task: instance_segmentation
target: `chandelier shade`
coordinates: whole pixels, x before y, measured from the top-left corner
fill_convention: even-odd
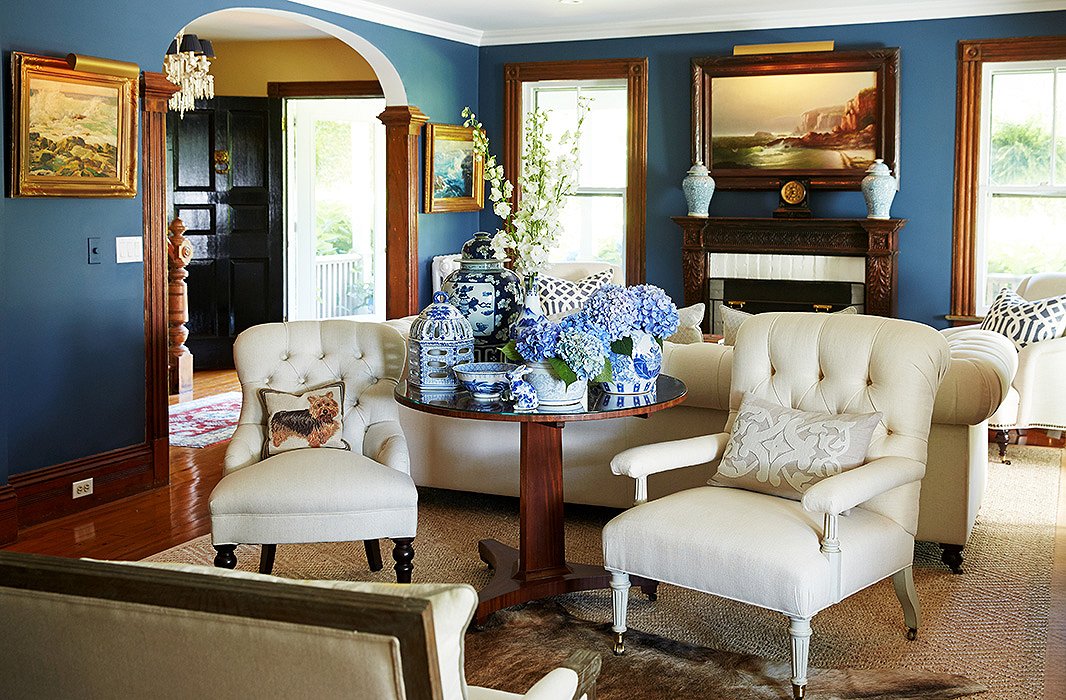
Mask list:
[[[194,34],[180,33],[169,45],[164,61],[164,68],[167,79],[180,88],[171,96],[168,102],[169,110],[179,112],[179,117],[183,118],[185,112],[194,108],[196,99],[210,99],[214,97],[214,80],[210,73],[210,59],[215,57],[212,43],[208,40],[201,40]]]

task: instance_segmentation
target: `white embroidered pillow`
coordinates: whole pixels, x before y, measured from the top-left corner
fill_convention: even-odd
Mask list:
[[[1032,301],[1027,301],[1012,290],[1005,288],[1000,291],[982,323],[981,328],[999,333],[1012,340],[1019,350],[1029,344],[1062,336],[1066,330],[1066,295],[1053,297]]]
[[[270,389],[260,389],[259,394],[266,420],[266,438],[263,449],[263,458],[291,450],[322,447],[347,450],[351,447],[342,438],[342,416],[344,401],[344,383],[337,383],[318,387],[294,394]]]
[[[703,332],[700,326],[703,321],[706,308],[705,303],[698,303],[690,306],[678,309],[679,320],[677,332],[664,339],[672,343],[683,344],[699,343],[703,341]]]
[[[600,287],[611,282],[613,275],[613,271],[610,267],[602,271],[589,276],[581,280],[573,281],[542,275],[539,278],[538,292],[543,312],[548,317],[559,314],[568,314],[579,309],[593,292]]]
[[[867,450],[875,429],[883,417],[881,413],[857,414],[835,414],[803,411],[786,407],[745,394],[732,428],[725,452],[715,476],[708,482],[712,485],[734,487],[800,501],[806,490],[819,481],[865,463]]]

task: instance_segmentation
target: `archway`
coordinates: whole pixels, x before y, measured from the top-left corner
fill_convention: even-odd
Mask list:
[[[318,30],[339,40],[359,53],[376,72],[387,107],[379,117],[386,128],[386,314],[390,319],[417,312],[418,292],[417,245],[418,139],[427,118],[418,108],[407,103],[407,94],[398,71],[385,54],[366,39],[349,30],[320,19],[290,11],[261,8],[227,8],[203,16],[239,11],[283,18]],[[166,169],[165,126],[166,100],[172,89],[159,73],[146,73],[143,107],[142,162],[145,253],[146,406],[147,439],[153,446],[156,483],[165,483],[168,471],[168,369],[173,361],[168,336],[176,319],[168,319],[167,292],[167,229],[169,213],[166,201]]]

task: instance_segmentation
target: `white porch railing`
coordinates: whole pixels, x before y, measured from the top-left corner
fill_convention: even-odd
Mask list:
[[[1006,287],[1016,289],[1018,285],[1028,274],[1018,275],[1006,273],[986,273],[985,298],[985,305],[991,305],[999,291]]]
[[[315,256],[315,276],[317,307],[317,318],[331,318],[365,313],[366,294],[369,293],[372,305],[373,285],[367,285],[365,281],[363,255],[354,254]]]

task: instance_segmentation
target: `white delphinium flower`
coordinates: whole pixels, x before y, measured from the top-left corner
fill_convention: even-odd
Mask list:
[[[493,238],[493,248],[498,258],[513,254],[515,271],[524,276],[538,272],[546,266],[552,250],[558,245],[560,216],[564,199],[574,192],[579,168],[579,144],[583,123],[589,109],[589,99],[579,97],[577,129],[565,132],[559,137],[560,153],[553,159],[549,148],[553,137],[547,130],[548,113],[538,109],[528,113],[524,124],[523,145],[519,182],[521,199],[514,210],[510,202],[515,187],[504,176],[503,167],[488,151],[488,139],[481,124],[469,107],[463,110],[464,126],[474,127],[474,151],[484,159],[484,177],[489,186],[489,198],[493,203],[493,212],[505,222]]]

